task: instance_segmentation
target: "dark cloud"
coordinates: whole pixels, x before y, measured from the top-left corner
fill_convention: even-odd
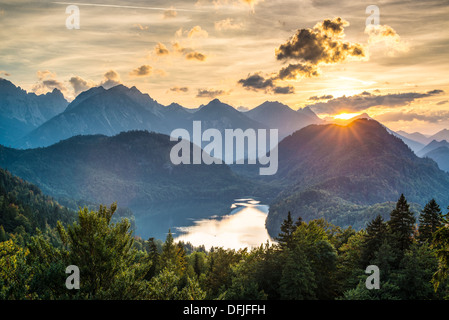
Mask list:
[[[186,59],[191,60],[205,61],[206,60],[206,56],[203,54],[199,52],[193,51],[195,52],[190,52],[186,54]]]
[[[308,100],[317,101],[322,100],[326,100],[333,99],[333,96],[331,95],[324,95],[320,97],[316,96],[313,96],[309,98],[308,99]]]
[[[443,105],[448,103],[449,101],[447,100],[443,100],[445,101],[441,101],[436,104],[438,105]]]
[[[311,29],[309,28],[297,30],[296,34],[289,39],[288,41],[275,50],[277,60],[297,60],[307,64],[318,65],[322,63],[327,64],[333,64],[346,61],[349,57],[354,57],[359,59],[365,57],[365,52],[364,47],[360,44],[347,42],[343,41],[344,35],[344,27],[350,23],[339,17],[332,20],[327,19],[322,22],[318,23]]]
[[[150,75],[152,72],[152,67],[148,65],[143,65],[135,69],[130,72],[130,75],[133,76],[139,77],[146,76]]]
[[[215,97],[228,94],[229,93],[223,90],[204,89],[198,89],[198,93],[197,93],[196,97],[201,98],[215,98]]]
[[[175,92],[184,92],[184,93],[189,91],[189,88],[187,87],[176,87],[178,86],[170,88],[170,91]]]
[[[96,86],[96,84],[91,81],[86,80],[78,76],[75,76],[70,78],[69,82],[72,86],[74,90],[75,95],[77,95],[82,92],[87,90],[92,87]]]
[[[292,86],[286,86],[282,87],[280,86],[276,86],[273,88],[273,92],[276,94],[293,94],[294,92],[294,87]]]
[[[414,92],[382,95],[374,95],[368,92],[364,92],[357,95],[347,97],[345,96],[333,99],[326,102],[321,102],[310,105],[307,106],[317,113],[334,114],[342,112],[358,112],[369,108],[378,106],[397,107],[405,106],[418,99],[437,95],[444,92],[441,90],[433,90],[426,93],[418,93]]]
[[[294,80],[299,78],[300,77],[315,77],[319,75],[319,72],[316,66],[311,65],[307,65],[299,63],[300,64],[290,64],[286,67],[281,69],[278,74],[279,79],[284,80]]]
[[[278,86],[275,82],[278,78],[277,76],[270,78],[266,78],[259,73],[254,74],[249,74],[246,79],[241,79],[237,82],[245,88],[245,89],[257,91],[259,90],[263,90],[267,93],[284,94],[290,94],[294,93],[294,87],[289,85],[287,86]]]
[[[113,70],[110,70],[104,74],[104,78],[100,85],[107,89],[111,88],[122,83],[120,76],[117,72]]]
[[[261,75],[258,73],[251,75],[250,73],[246,79],[241,79],[237,82],[240,84],[245,88],[254,90],[263,89],[265,90],[274,86],[273,80],[271,79],[266,79]]]

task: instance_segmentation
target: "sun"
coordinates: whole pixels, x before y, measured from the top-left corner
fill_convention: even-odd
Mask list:
[[[344,120],[348,120],[360,114],[356,113],[340,113],[342,114],[334,115],[333,118],[335,119]]]

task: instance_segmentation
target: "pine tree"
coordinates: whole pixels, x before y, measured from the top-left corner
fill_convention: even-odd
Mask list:
[[[152,262],[147,274],[145,278],[146,279],[148,280],[155,276],[157,271],[159,270],[159,253],[154,238],[149,238],[148,241],[148,255],[151,262]]]
[[[419,219],[419,240],[423,242],[428,241],[429,243],[432,239],[433,235],[439,227],[443,225],[443,215],[441,210],[439,206],[433,198],[426,204],[424,208],[421,212]]]
[[[412,235],[414,231],[414,227],[416,220],[413,213],[411,212],[405,196],[402,193],[396,204],[395,209],[391,212],[390,217],[388,224],[389,230],[393,238],[395,248],[396,248],[403,253],[409,248],[413,241]]]
[[[362,256],[362,260],[364,265],[369,265],[370,263],[385,240],[387,236],[387,226],[382,217],[379,215],[367,224],[366,230],[366,234],[364,236]]]
[[[300,216],[295,224],[294,225],[290,210],[289,210],[288,214],[287,219],[285,219],[280,227],[281,231],[276,239],[278,242],[281,248],[290,248],[292,247],[293,239],[293,233],[296,229],[297,227],[301,225],[302,221],[302,219]]]

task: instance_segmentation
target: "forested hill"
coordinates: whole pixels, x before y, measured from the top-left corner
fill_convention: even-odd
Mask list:
[[[18,150],[0,147],[0,166],[25,179],[38,185],[44,192],[54,196],[85,200],[97,203],[111,203],[117,201],[119,206],[129,206],[151,202],[209,198],[234,197],[240,196],[254,185],[238,177],[225,165],[211,164],[173,165],[170,159],[170,151],[177,142],[170,141],[169,136],[145,131],[131,131],[111,137],[101,135],[85,136],[77,136],[45,148]]]
[[[332,125],[311,125],[296,132],[279,143],[279,172],[272,179],[284,185],[284,190],[271,205],[267,225],[272,234],[276,234],[281,223],[290,210],[295,217],[300,215],[307,219],[322,217],[340,225],[354,225],[363,226],[362,222],[370,220],[373,216],[364,217],[366,206],[390,202],[387,212],[391,209],[391,205],[403,194],[413,203],[423,205],[434,198],[445,207],[449,204],[449,174],[439,169],[435,161],[417,157],[403,141],[391,134],[379,123],[373,120],[359,119],[346,126]]]
[[[4,240],[5,233],[32,234],[38,229],[45,230],[47,226],[55,227],[58,220],[64,223],[73,222],[76,218],[76,212],[61,205],[51,197],[43,194],[41,190],[36,186],[21,179],[21,178],[14,176],[9,172],[0,168],[0,237],[0,241]]]

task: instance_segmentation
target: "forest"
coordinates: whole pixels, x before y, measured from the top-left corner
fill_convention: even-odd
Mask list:
[[[294,220],[289,212],[274,242],[261,244],[258,248],[235,249],[194,247],[189,243],[175,242],[170,229],[165,240],[151,238],[145,239],[134,236],[129,218],[114,219],[118,205],[79,208],[78,212],[65,208],[51,198],[43,195],[38,188],[2,170],[0,185],[0,299],[5,300],[257,300],[443,300],[449,298],[447,280],[449,265],[449,220],[435,200],[430,200],[420,212],[413,212],[403,194],[386,220],[380,214],[362,229],[338,227],[323,219],[304,221],[300,218]],[[380,271],[380,289],[366,288],[366,267],[376,265]],[[71,265],[78,266],[80,273],[80,288],[69,290],[66,286],[67,275],[66,268]]]

